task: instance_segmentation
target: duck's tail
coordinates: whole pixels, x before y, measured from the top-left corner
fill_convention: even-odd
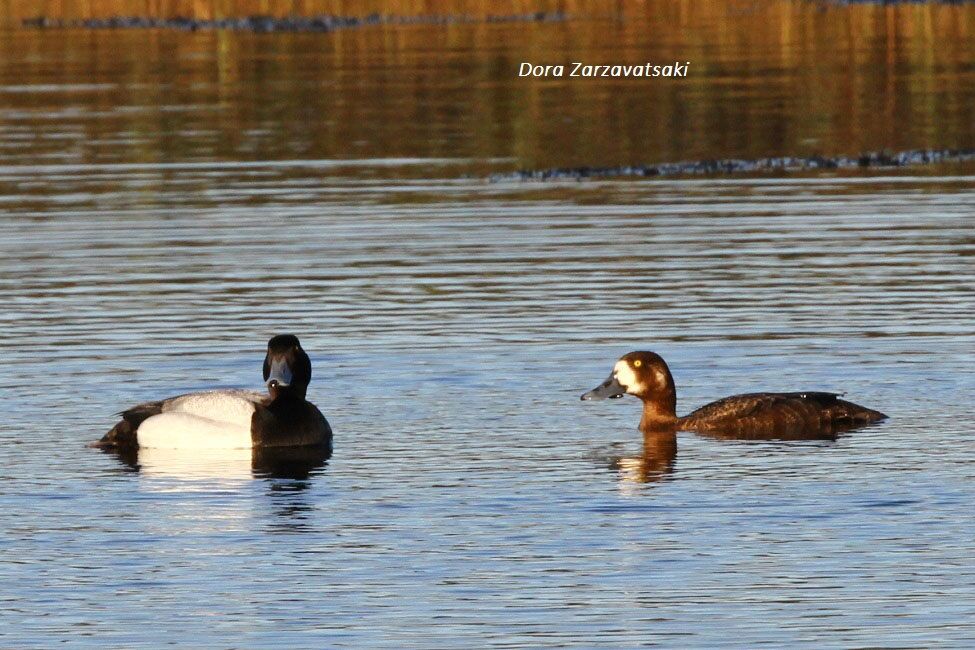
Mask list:
[[[106,449],[133,449],[138,447],[137,431],[142,422],[152,416],[162,412],[163,401],[155,401],[141,404],[119,414],[123,418],[98,441],[90,443],[90,447]]]
[[[841,399],[836,399],[835,406],[831,411],[834,421],[840,423],[847,423],[857,425],[868,424],[881,421],[888,418],[887,414]]]

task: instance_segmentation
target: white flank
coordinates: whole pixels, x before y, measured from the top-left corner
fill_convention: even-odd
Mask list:
[[[143,448],[176,449],[238,449],[251,447],[251,417],[255,410],[254,399],[260,398],[259,394],[242,391],[212,391],[181,396],[168,401],[163,405],[163,412],[145,420],[138,429],[137,436],[139,446]]]

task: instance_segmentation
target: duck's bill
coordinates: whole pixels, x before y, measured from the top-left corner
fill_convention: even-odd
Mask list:
[[[271,360],[268,376],[266,382],[269,387],[288,387],[292,382],[292,372],[289,364],[287,360],[283,358],[279,358]]]
[[[597,387],[585,393],[581,396],[581,400],[591,400],[614,399],[623,397],[626,392],[625,388],[616,380],[615,376],[611,376]]]

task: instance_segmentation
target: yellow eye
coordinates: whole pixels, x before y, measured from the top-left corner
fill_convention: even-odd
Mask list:
[[[642,366],[642,360],[641,360],[638,359],[633,361],[633,366],[638,368]]]

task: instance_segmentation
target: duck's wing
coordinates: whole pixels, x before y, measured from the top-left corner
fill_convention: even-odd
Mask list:
[[[708,404],[677,420],[680,429],[737,438],[834,438],[836,433],[884,419],[884,414],[841,399],[835,393],[821,392],[797,392],[793,393],[755,393],[732,396]]]
[[[178,413],[227,422],[236,422],[244,418],[248,420],[256,407],[266,405],[270,398],[268,394],[255,391],[236,389],[227,389],[198,392],[178,396],[162,401],[160,413]]]

